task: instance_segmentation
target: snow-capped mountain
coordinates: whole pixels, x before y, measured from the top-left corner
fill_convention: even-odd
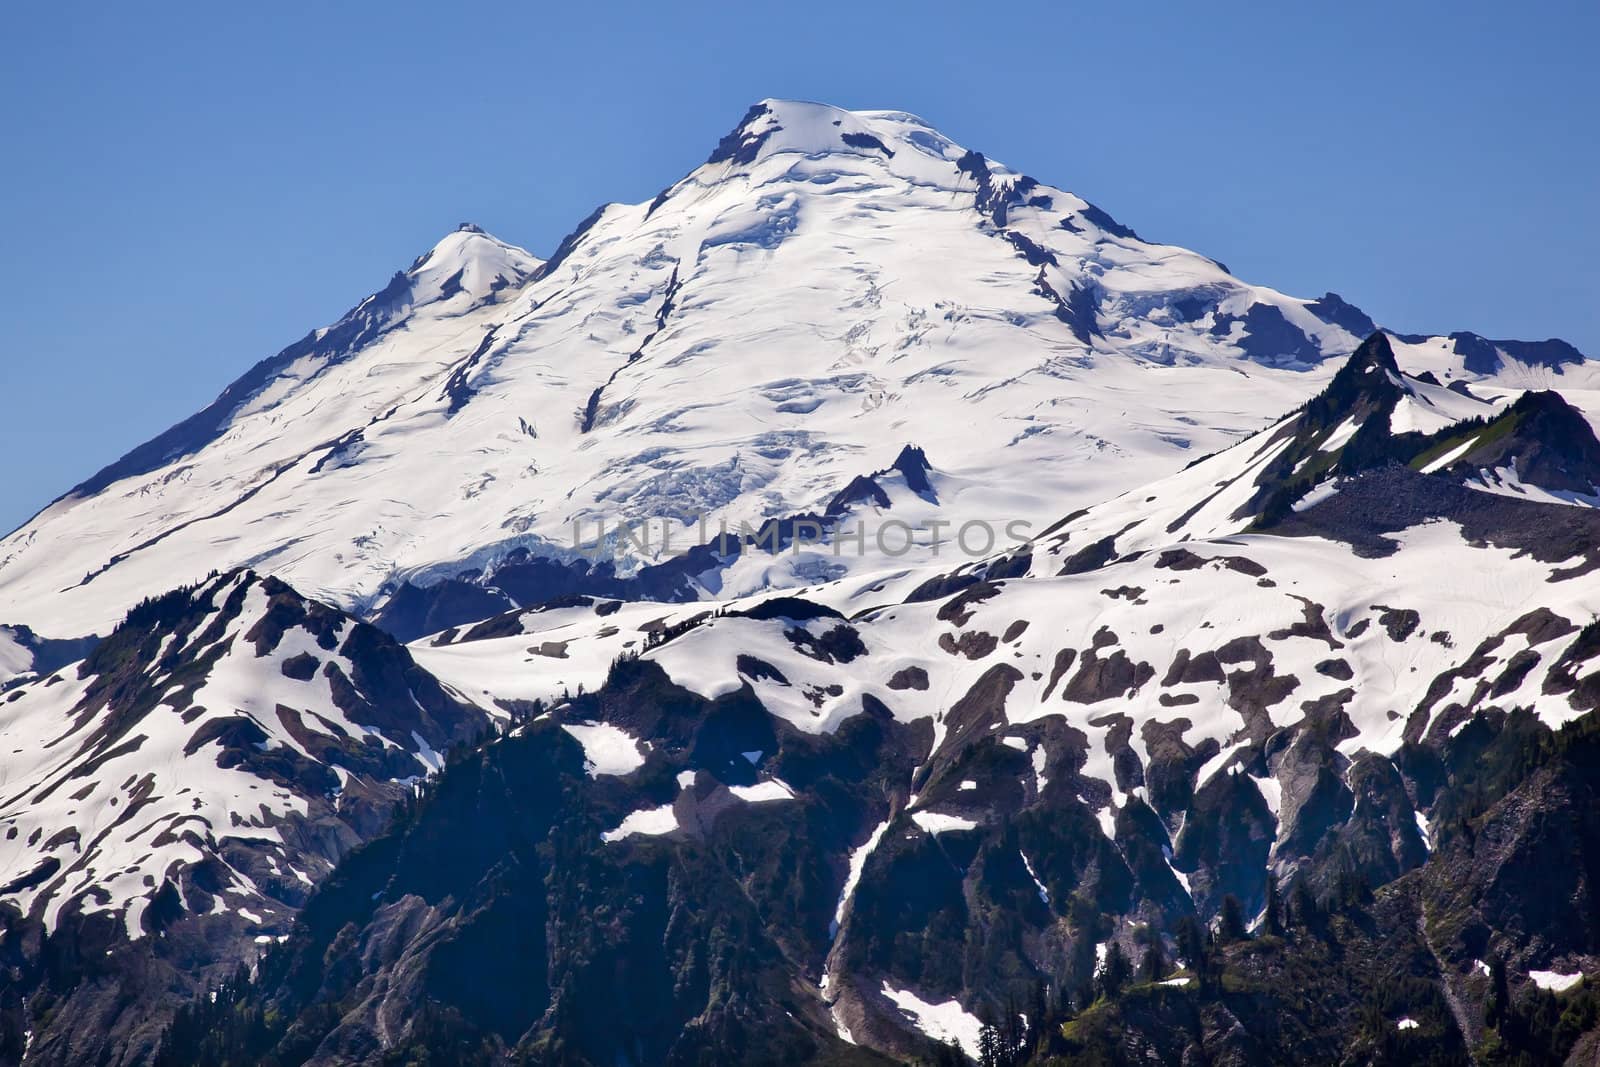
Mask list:
[[[592,563],[572,551],[605,524],[657,520],[676,538],[639,545],[613,535],[605,552],[621,575],[673,558],[702,539],[696,518],[737,526],[820,510],[855,478],[888,465],[905,444],[919,445],[945,478],[938,500],[942,517],[1051,521],[1226,446],[1308,396],[1373,327],[1367,316],[1332,295],[1308,302],[1239,281],[1207,257],[1143,240],[1086,201],[983,158],[910,115],[768,100],[756,106],[700,167],[647,204],[602,206],[543,261],[468,226],[450,235],[346,316],[253,368],[208,408],[88,479],[0,543],[0,618],[57,639],[107,631],[135,601],[215,569],[252,566],[366,618],[388,607],[405,637],[584,587]],[[1466,335],[1415,341],[1435,375],[1470,381],[1584,376],[1567,346],[1494,342]],[[815,552],[783,561],[756,557],[646,584],[645,595],[708,596],[834,578],[859,560]],[[464,602],[452,613],[416,603],[415,589],[464,575],[471,590],[439,590]]]
[[[1333,294],[1304,301],[1234,279],[1218,262],[1147,241],[1074,195],[994,164],[906,114],[768,100],[648,205],[605,205],[543,261],[469,226],[450,235],[338,322],[255,367],[209,408],[110,465],[0,542],[0,1063],[359,1063],[473,1055],[484,1062],[867,1064],[979,1055],[987,1021],[1023,1019],[1040,1055],[1148,1049],[1145,1060],[1195,1062],[1407,1062],[1369,1054],[1373,994],[1355,963],[1330,964],[1328,900],[1372,905],[1348,922],[1337,960],[1407,959],[1404,1039],[1452,1055],[1485,1040],[1473,1014],[1494,997],[1485,959],[1510,965],[1518,986],[1600,968],[1591,712],[1600,698],[1600,376],[1563,343],[1386,333]],[[1218,949],[1222,979],[1196,958],[1182,921],[1256,923],[1250,951]],[[1144,953],[1152,1005],[1120,1012],[1106,961]],[[915,532],[904,552],[850,539],[887,519]],[[973,519],[1006,531],[978,552],[948,532]],[[1566,847],[1577,858],[1538,880],[1518,873]],[[1292,934],[1274,912],[1291,885]]]

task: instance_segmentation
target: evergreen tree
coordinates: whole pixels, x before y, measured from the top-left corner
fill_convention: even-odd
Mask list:
[[[1080,984],[1073,999],[1074,1012],[1081,1012],[1087,1009],[1093,1004],[1095,997],[1095,987],[1092,980]]]
[[[1320,925],[1320,908],[1304,877],[1298,877],[1295,882],[1291,895],[1291,909],[1293,920],[1298,927],[1314,932]]]
[[[1044,979],[1037,979],[1033,986],[1028,1017],[1026,1040],[1026,1047],[1031,1050],[1037,1047],[1053,1014],[1049,1005],[1049,989]]]
[[[1265,897],[1265,907],[1263,929],[1265,933],[1274,936],[1283,936],[1282,905],[1277,875],[1269,870],[1267,875]]]
[[[1179,922],[1176,933],[1177,949],[1182,961],[1198,975],[1204,971],[1206,963],[1206,942],[1201,926],[1193,916],[1184,916]]]
[[[1004,1022],[1001,1032],[1005,1065],[1009,1065],[1015,1062],[1024,1045],[1024,1034],[1021,1021],[1021,1016],[1014,997],[1009,997]]]
[[[1485,1002],[1485,1020],[1488,1026],[1495,1028],[1501,1027],[1510,1014],[1511,1001],[1507,973],[1503,958],[1497,954],[1490,959],[1490,992]]]
[[[986,1022],[980,1027],[979,1038],[979,1060],[981,1067],[1005,1067],[1003,1059],[1002,1043],[999,1031],[992,1023]]]
[[[1237,897],[1229,893],[1224,898],[1221,911],[1219,936],[1223,944],[1244,940],[1248,937],[1242,906]]]
[[[1100,973],[1100,987],[1102,995],[1109,999],[1116,998],[1126,986],[1132,975],[1132,967],[1126,955],[1118,942],[1112,941],[1108,947],[1105,961]]]
[[[1140,978],[1146,982],[1155,982],[1164,977],[1168,970],[1168,964],[1159,935],[1151,937],[1145,949],[1140,969]]]

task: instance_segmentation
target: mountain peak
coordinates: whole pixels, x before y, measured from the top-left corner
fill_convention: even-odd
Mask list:
[[[951,159],[962,153],[918,117],[899,111],[850,111],[820,103],[769,98],[751,106],[734,130],[722,138],[706,162],[710,165],[723,163],[746,167],[776,154],[793,153],[812,156],[833,153],[876,155],[889,160],[919,130],[921,147]]]
[[[1592,498],[1600,484],[1600,443],[1587,419],[1557,391],[1528,391],[1496,418],[1463,423],[1438,436],[1412,465],[1427,470],[1440,471],[1468,478],[1470,484],[1490,491],[1525,496],[1547,493],[1557,499]]]
[[[1401,373],[1387,335],[1377,330],[1358,346],[1323,391],[1306,404],[1301,420],[1300,432],[1315,434],[1331,432],[1340,421],[1351,419],[1364,426],[1370,414],[1381,411],[1383,418],[1383,429],[1387,431],[1387,416],[1399,399],[1411,391]]]
[[[1364,373],[1372,369],[1387,371],[1397,376],[1400,372],[1392,347],[1386,334],[1381,331],[1373,331],[1350,356],[1341,372]]]
[[[473,223],[463,223],[416,260],[406,274],[411,284],[411,302],[415,305],[465,294],[474,306],[504,289],[520,286],[533,275],[543,262],[525,250],[500,240]]]

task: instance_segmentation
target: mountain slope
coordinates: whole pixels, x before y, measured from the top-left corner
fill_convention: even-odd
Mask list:
[[[250,370],[211,407],[92,477],[0,543],[0,616],[56,638],[105,631],[133,602],[212,569],[255,566],[364,618],[451,577],[482,584],[508,563],[566,566],[601,520],[611,529],[602,553],[623,577],[701,541],[695,518],[737,525],[820,511],[856,477],[885,466],[904,444],[918,445],[950,481],[939,515],[955,522],[1000,515],[1041,524],[1164,474],[1257,428],[1323,383],[1326,359],[1348,355],[1372,323],[1333,295],[1305,302],[1238,281],[1205,256],[1142,240],[1087,201],[991,162],[903,112],[846,112],[820,105],[764,101],[707,160],[649,204],[603,206],[544,262],[469,228],[452,235],[341,320]],[[816,552],[788,562],[745,561],[676,583],[678,599],[833,579],[858,563]],[[1426,338],[1412,340],[1435,374],[1493,381],[1512,372]],[[467,614],[531,603],[503,590],[489,597],[461,595]],[[644,545],[616,535],[618,524],[650,519],[659,531]],[[1576,382],[1588,369],[1561,358],[1544,370]],[[406,617],[436,610],[426,596]]]
[[[82,662],[8,691],[0,704],[0,936],[24,978],[0,997],[0,1011],[13,1035],[24,996],[35,1019],[34,1052],[48,1062],[77,1062],[114,1042],[114,1062],[138,1062],[173,1006],[160,987],[196,989],[285,930],[312,887],[352,846],[379,833],[417,780],[441,765],[441,753],[480,734],[486,718],[447,693],[386,635],[323,605],[305,600],[278,579],[235,571],[141,604]]]

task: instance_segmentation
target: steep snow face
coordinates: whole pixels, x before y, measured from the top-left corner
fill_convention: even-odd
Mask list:
[[[13,629],[6,627],[0,627],[0,684],[10,678],[24,674],[32,668],[33,655],[30,649],[25,646]]]
[[[543,262],[469,227],[453,234],[343,319],[255,368],[209,409],[99,474],[0,543],[0,614],[57,637],[105,630],[131,602],[213,568],[248,565],[285,576],[309,594],[361,614],[377,609],[398,586],[493,569],[515,551],[569,561],[577,534],[653,518],[657,532],[643,545],[611,534],[601,549],[625,573],[698,542],[697,515],[732,525],[820,510],[857,476],[885,467],[904,443],[920,444],[943,479],[934,505],[940,518],[1048,522],[1228,445],[1313,392],[1326,379],[1325,359],[1350,352],[1371,321],[1333,295],[1309,302],[1241,282],[1205,256],[1143,240],[1087,201],[986,160],[908,114],[766,100],[699,167],[648,204],[603,206]],[[701,596],[834,579],[884,561],[878,551],[752,562],[695,580]],[[1433,362],[1460,366],[1466,357],[1440,348]]]
[[[277,927],[347,848],[383,827],[387,807],[439,763],[437,753],[471,734],[484,719],[450,697],[386,636],[325,606],[305,601],[278,580],[238,571],[142,605],[85,661],[11,690],[0,703],[0,907],[12,908],[53,928],[68,915],[117,914],[134,940],[184,915],[246,914],[253,925]]]

